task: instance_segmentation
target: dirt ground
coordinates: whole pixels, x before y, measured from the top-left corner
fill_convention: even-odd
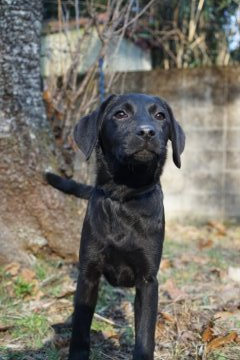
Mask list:
[[[168,224],[163,258],[159,275],[159,307],[156,336],[155,360],[240,360],[240,226],[215,222],[200,226]],[[77,264],[68,263],[49,254],[42,254],[34,260],[31,268],[24,268],[16,263],[9,264],[0,270],[1,285],[0,296],[0,360],[63,360],[67,358],[71,326],[72,303],[77,274]],[[91,360],[130,360],[134,336],[133,325],[133,308],[134,290],[113,288],[102,280],[98,303],[92,326],[92,347]]]

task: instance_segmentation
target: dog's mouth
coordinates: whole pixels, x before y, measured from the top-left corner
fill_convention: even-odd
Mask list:
[[[159,146],[157,147],[153,145],[155,144],[146,144],[142,145],[141,143],[141,146],[133,146],[129,148],[126,146],[127,147],[120,149],[122,150],[118,152],[117,156],[120,161],[120,162],[124,163],[141,164],[146,164],[147,162],[151,162],[157,158],[159,157]]]
[[[143,149],[138,151],[134,153],[132,154],[134,155],[132,155],[134,159],[138,161],[145,162],[153,159],[156,155],[153,151],[147,149]]]

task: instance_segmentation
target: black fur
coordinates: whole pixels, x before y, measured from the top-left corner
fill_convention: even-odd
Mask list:
[[[136,287],[135,308],[135,344],[133,354],[133,360],[153,360],[155,327],[158,301],[158,286],[157,275],[161,258],[164,235],[164,218],[163,195],[159,179],[166,159],[168,138],[172,141],[173,160],[177,168],[181,166],[180,155],[184,149],[185,139],[184,132],[176,121],[168,104],[162,99],[142,94],[129,94],[119,96],[113,95],[104,102],[98,110],[80,120],[76,126],[74,134],[76,143],[88,159],[96,147],[97,169],[96,185],[92,187],[77,183],[72,180],[65,180],[49,172],[46,176],[49,183],[60,190],[76,196],[89,199],[88,206],[82,230],[80,253],[80,271],[76,293],[72,335],[70,347],[69,360],[88,360],[90,348],[90,327],[97,299],[99,281],[102,274],[114,286]]]
[[[93,192],[94,187],[89,185],[84,184],[80,184],[75,181],[71,179],[66,179],[52,173],[48,172],[44,175],[48,183],[57,189],[67,194],[73,195],[80,198],[88,200],[91,196]]]

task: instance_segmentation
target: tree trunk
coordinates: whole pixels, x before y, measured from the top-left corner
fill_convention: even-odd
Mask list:
[[[43,246],[65,257],[70,256],[76,258],[80,228],[80,220],[85,204],[78,200],[63,195],[44,183],[42,172],[51,166],[52,170],[57,167],[57,158],[52,135],[46,117],[42,97],[40,81],[40,46],[42,11],[42,0],[0,0],[0,126],[0,263],[11,261],[30,262],[33,258],[32,253],[38,253]]]

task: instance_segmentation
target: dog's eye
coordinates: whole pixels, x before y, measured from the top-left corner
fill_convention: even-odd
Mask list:
[[[124,111],[120,110],[121,111],[117,111],[114,115],[115,118],[119,119],[123,119],[128,117],[128,116]]]
[[[163,112],[159,112],[155,114],[155,118],[158,120],[164,120],[165,118],[165,114]]]

